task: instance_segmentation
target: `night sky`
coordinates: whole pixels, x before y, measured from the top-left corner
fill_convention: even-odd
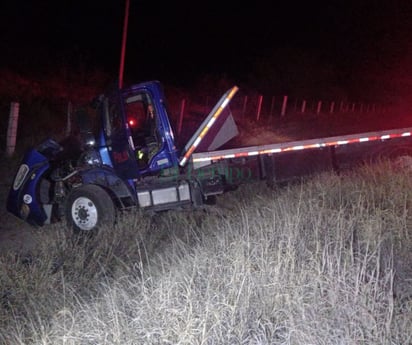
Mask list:
[[[280,88],[303,87],[311,82],[321,88],[331,84],[348,86],[358,84],[359,77],[369,81],[375,78],[406,78],[412,69],[412,1],[355,0],[325,1],[256,1],[243,3],[239,1],[146,1],[130,0],[129,25],[124,78],[136,81],[156,79],[177,85],[187,86],[208,75],[222,76],[240,83],[259,80]],[[117,78],[118,73],[125,1],[70,0],[62,1],[5,0],[0,6],[0,37],[1,43],[0,66],[20,72],[41,73],[52,73],[53,68],[101,69]]]

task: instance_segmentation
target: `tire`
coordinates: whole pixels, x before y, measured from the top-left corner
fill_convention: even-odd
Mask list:
[[[115,211],[114,203],[108,193],[102,188],[96,185],[83,185],[83,186],[73,189],[69,195],[67,200],[65,212],[68,225],[73,229],[74,233],[79,234],[95,234],[102,226],[106,225],[110,226],[114,225],[116,212]]]

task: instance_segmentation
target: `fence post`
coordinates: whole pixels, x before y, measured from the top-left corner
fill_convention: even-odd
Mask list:
[[[69,136],[71,132],[71,120],[72,108],[72,104],[69,100],[67,107],[67,119],[66,132],[66,136]]]
[[[263,96],[261,95],[259,95],[258,98],[258,104],[256,116],[256,120],[259,121],[260,117],[261,109],[263,100]]]
[[[178,134],[180,135],[182,127],[183,120],[185,108],[186,100],[184,99],[183,98],[181,102],[180,113],[178,127]]]
[[[282,97],[284,98],[283,99],[281,112],[281,116],[284,116],[286,113],[287,104],[288,96],[286,95]]]
[[[246,94],[244,97],[244,99],[242,111],[242,117],[246,116],[245,115],[247,105],[248,97]]]
[[[10,110],[8,127],[7,134],[7,145],[6,152],[8,156],[12,156],[14,154],[16,143],[16,139],[18,123],[19,111],[19,103],[17,102],[12,102],[10,106]]]
[[[306,107],[306,101],[305,98],[302,102],[301,111],[302,114],[305,113]]]
[[[322,105],[322,101],[320,99],[317,104],[317,108],[316,113],[318,115],[320,114]]]
[[[330,114],[333,114],[334,113],[335,103],[333,100],[330,105],[330,112],[329,110]]]

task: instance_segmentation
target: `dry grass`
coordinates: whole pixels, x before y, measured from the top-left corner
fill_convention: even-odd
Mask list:
[[[47,227],[38,232],[40,246],[27,257],[4,256],[0,258],[1,299],[0,316],[0,344],[312,344],[410,344],[412,340],[411,224],[412,182],[410,174],[383,162],[380,166],[362,168],[342,175],[324,174],[299,183],[273,190],[260,183],[243,186],[237,191],[222,197],[217,206],[206,211],[164,213],[152,218],[141,213],[128,215],[113,229],[107,229],[98,239],[83,243],[74,243],[61,227]]]

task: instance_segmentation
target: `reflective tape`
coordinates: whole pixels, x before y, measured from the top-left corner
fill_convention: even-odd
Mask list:
[[[334,137],[319,139],[319,142],[313,142],[313,140],[307,140],[312,142],[305,144],[305,140],[300,143],[294,141],[292,146],[287,145],[287,143],[273,144],[274,147],[268,148],[269,145],[261,145],[261,150],[256,146],[250,148],[250,152],[246,147],[244,151],[238,151],[241,149],[234,149],[235,152],[230,152],[231,150],[220,151],[223,153],[218,155],[219,151],[211,152],[209,156],[205,155],[207,153],[200,153],[201,157],[194,157],[193,162],[219,161],[218,160],[234,158],[240,157],[261,155],[309,149],[328,147],[358,143],[368,142],[380,140],[384,140],[396,138],[412,136],[412,131],[408,130],[409,131],[387,133],[379,135],[381,133],[360,133],[358,138],[353,135],[344,136],[340,139]]]

